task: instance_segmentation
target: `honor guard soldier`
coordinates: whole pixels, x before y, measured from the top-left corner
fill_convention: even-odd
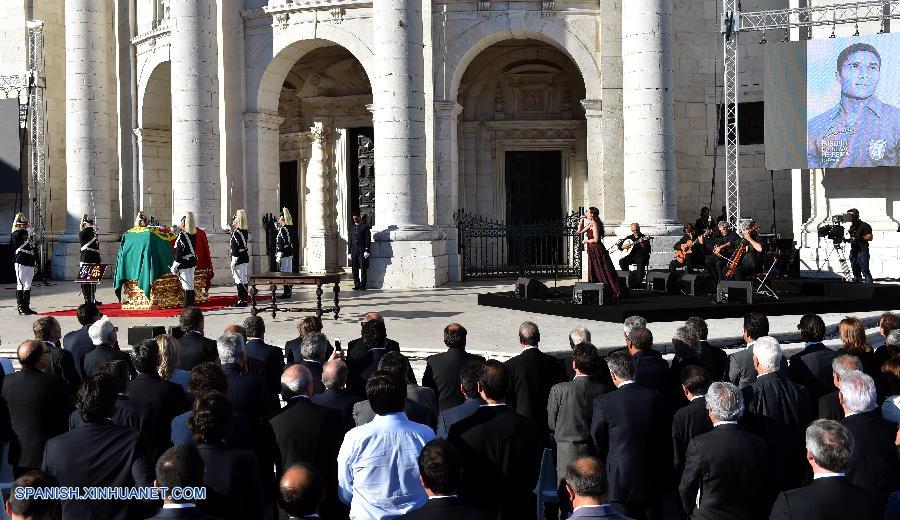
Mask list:
[[[184,309],[193,306],[195,302],[195,294],[194,275],[197,264],[196,247],[196,238],[197,226],[193,212],[188,212],[181,220],[181,230],[176,238],[174,262],[170,271],[179,278],[184,292]]]
[[[353,223],[350,233],[350,250],[348,254],[351,264],[354,282],[353,290],[365,290],[367,287],[367,273],[369,253],[371,242],[371,228],[367,222],[367,216],[352,215]]]
[[[29,223],[24,214],[20,212],[15,215],[11,233],[11,240],[14,251],[14,263],[17,285],[16,297],[17,301],[17,310],[20,315],[30,315],[37,313],[30,308],[30,297],[32,281],[34,274],[36,262],[34,245],[29,230]]]
[[[83,214],[79,236],[81,246],[80,249],[80,264],[97,264],[101,263],[99,238],[94,227],[94,218],[89,218],[87,214]],[[84,297],[85,303],[93,303],[98,305],[102,303],[96,301],[96,285],[83,283],[81,289]]]
[[[292,226],[293,222],[291,214],[287,208],[283,208],[278,223],[278,230],[276,238],[276,261],[280,272],[289,273],[293,272],[293,261],[294,248],[292,243],[288,226]],[[278,297],[284,299],[290,298],[292,294],[292,287],[289,285],[285,285],[283,294]]]
[[[232,223],[233,230],[230,243],[231,255],[231,270],[238,294],[238,300],[232,307],[246,307],[248,298],[248,274],[249,252],[248,246],[249,240],[248,222],[245,210],[241,209],[236,211]]]
[[[143,211],[139,211],[135,218],[134,225],[135,228],[143,228],[148,226],[148,220]]]

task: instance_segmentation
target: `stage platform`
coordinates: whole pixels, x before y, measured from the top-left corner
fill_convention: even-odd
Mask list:
[[[514,291],[479,294],[477,300],[479,305],[594,321],[621,322],[628,316],[639,315],[653,322],[681,321],[693,316],[700,316],[706,319],[742,317],[748,312],[760,312],[769,316],[813,313],[858,312],[884,310],[890,310],[900,305],[900,285],[886,284],[852,284],[839,280],[807,279],[782,279],[769,281],[779,300],[754,294],[754,303],[716,303],[714,294],[695,296],[680,294],[666,294],[642,290],[634,290],[629,298],[606,305],[583,305],[571,303],[573,285],[559,287],[560,296],[541,299],[522,299],[517,297]]]

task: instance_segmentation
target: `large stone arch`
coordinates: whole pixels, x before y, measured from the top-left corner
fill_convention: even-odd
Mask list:
[[[171,134],[172,118],[172,85],[171,62],[160,60],[142,79],[139,90],[137,118],[138,126],[135,130],[138,154],[138,197],[140,209],[162,221],[172,218],[172,138]]]

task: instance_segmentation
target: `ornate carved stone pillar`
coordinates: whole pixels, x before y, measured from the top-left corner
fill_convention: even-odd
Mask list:
[[[318,121],[310,130],[311,148],[309,164],[306,170],[306,188],[307,194],[305,199],[306,223],[306,251],[305,265],[308,272],[321,273],[334,272],[338,270],[335,216],[336,209],[335,204],[334,175],[328,160],[328,147],[331,131]]]

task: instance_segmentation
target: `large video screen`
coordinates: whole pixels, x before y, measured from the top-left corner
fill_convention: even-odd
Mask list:
[[[900,34],[878,34],[845,38],[834,38],[767,45],[765,90],[766,112],[766,169],[819,168],[863,168],[885,166],[900,166],[900,47]]]

